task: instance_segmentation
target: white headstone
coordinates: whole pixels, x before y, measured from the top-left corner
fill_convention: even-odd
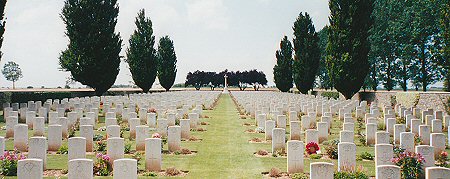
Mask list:
[[[161,164],[162,166],[161,159],[162,158],[161,151],[161,139],[157,138],[147,138],[145,141],[145,154],[146,152],[145,159],[145,167],[147,171],[151,171],[158,172],[161,170]]]
[[[292,140],[287,142],[287,171],[289,174],[296,173],[302,173],[304,168],[304,160],[303,156],[304,152],[304,145],[302,141],[294,140]]]
[[[68,178],[71,179],[93,179],[93,160],[91,159],[87,159],[82,158],[78,159],[75,159],[69,160],[68,165]]]
[[[79,159],[86,158],[86,139],[82,137],[72,137],[68,139],[68,159],[70,160],[75,159]]]

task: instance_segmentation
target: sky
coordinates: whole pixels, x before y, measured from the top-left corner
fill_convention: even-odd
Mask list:
[[[177,74],[175,83],[184,83],[187,73],[194,70],[213,71],[221,71],[227,69],[232,71],[257,69],[266,73],[269,84],[273,84],[273,67],[276,62],[275,53],[279,46],[280,40],[286,35],[291,41],[293,36],[292,26],[300,12],[309,12],[317,32],[328,23],[329,10],[328,5],[328,0],[187,0],[117,0],[120,8],[116,32],[120,32],[123,42],[121,55],[126,57],[125,52],[128,46],[128,40],[135,28],[134,20],[139,10],[144,8],[147,16],[152,20],[156,41],[168,34],[174,42],[177,59]],[[0,64],[1,68],[7,61],[13,61],[19,64],[23,73],[23,78],[16,82],[16,87],[23,87],[32,86],[36,88],[43,86],[47,88],[64,86],[69,73],[61,71],[58,62],[59,53],[67,48],[68,40],[64,33],[65,26],[61,19],[60,14],[64,4],[64,0],[8,0],[5,11],[7,20],[2,49],[3,55]],[[115,83],[129,85],[132,80],[127,64],[122,60],[119,74]],[[2,76],[0,80],[0,88],[12,87],[12,82],[8,81]],[[73,84],[75,88],[82,84]]]

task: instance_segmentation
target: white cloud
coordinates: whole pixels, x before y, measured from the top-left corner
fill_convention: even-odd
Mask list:
[[[209,29],[224,30],[228,29],[230,20],[228,16],[228,11],[226,6],[224,5],[223,0],[189,0],[186,5],[187,5],[187,11],[189,22],[193,24],[199,24],[204,26]]]

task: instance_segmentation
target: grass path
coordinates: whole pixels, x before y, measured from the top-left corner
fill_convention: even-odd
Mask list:
[[[186,169],[190,171],[188,175],[189,178],[239,178],[260,177],[263,166],[263,162],[258,158],[253,156],[253,152],[257,150],[255,146],[248,143],[249,135],[244,133],[245,129],[243,123],[239,117],[238,112],[234,103],[229,95],[222,95],[219,100],[218,104],[214,110],[204,112],[204,114],[210,117],[203,120],[208,122],[207,130],[208,131],[198,135],[204,140],[201,142],[190,146],[195,147],[199,154],[192,156],[188,161],[187,169],[183,167],[179,169]],[[179,162],[171,162],[171,160],[163,160],[163,162],[167,161],[167,165],[179,165]]]

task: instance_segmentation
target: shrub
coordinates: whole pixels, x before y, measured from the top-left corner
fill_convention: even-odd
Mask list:
[[[153,172],[146,172],[142,174],[143,176],[152,177],[157,177],[158,176],[157,173]]]
[[[292,179],[309,179],[309,178],[306,174],[302,173],[295,173],[292,175]]]
[[[393,163],[401,168],[401,172],[402,178],[417,178],[423,174],[423,170],[422,168],[424,160],[424,158],[419,154],[418,154],[411,152],[403,152],[401,153],[396,155],[392,160]]]
[[[136,160],[137,162],[138,167],[142,158],[142,153],[140,152],[135,152],[132,156],[132,158]]]
[[[194,136],[190,136],[189,141],[195,141],[200,140],[198,138]]]
[[[124,146],[124,153],[127,154],[131,153],[131,145],[132,147],[131,143],[126,143]]]
[[[396,124],[406,124],[406,118],[401,117],[397,117],[396,120]]]
[[[66,145],[60,145],[62,146],[58,149],[57,154],[68,154],[68,146]]]
[[[93,141],[98,141],[103,140],[104,136],[103,138],[103,135],[99,134],[97,134],[93,136]]]
[[[96,161],[95,161],[93,169],[94,173],[94,175],[101,176],[109,176],[112,170],[112,167],[109,161],[110,159],[110,157],[101,153],[97,153],[96,157]]]
[[[181,174],[181,172],[177,169],[174,167],[169,167],[171,168],[167,168],[165,172],[167,174],[165,175],[171,176],[175,176]]]
[[[367,152],[362,152],[364,153],[361,153],[358,157],[362,159],[369,160],[373,160],[374,158],[375,157],[371,154]]]
[[[342,171],[336,172],[334,174],[334,179],[369,179],[369,178],[364,172],[360,171],[344,171],[340,170]]]
[[[386,130],[386,126],[384,122],[378,122],[377,126],[378,130]]]
[[[99,152],[103,152],[106,151],[107,143],[107,141],[105,140],[99,140],[101,141],[97,141],[95,147],[95,151]]]
[[[322,91],[321,96],[326,97],[329,99],[339,99],[339,92],[323,92]]]
[[[325,149],[327,154],[331,159],[337,159],[338,157],[338,146],[339,140],[336,139],[329,143],[331,144],[327,146],[326,147]]]
[[[437,166],[444,167],[449,167],[447,163],[449,161],[448,157],[448,153],[446,151],[442,151],[436,159],[436,162]]]
[[[316,154],[311,154],[310,157],[310,159],[321,159],[322,157],[322,155]]]
[[[7,151],[6,150],[2,156],[0,156],[1,163],[0,166],[1,166],[0,171],[1,175],[8,176],[16,176],[17,174],[17,166],[18,160],[21,160],[26,158],[25,155],[23,155],[19,153]]]
[[[281,177],[281,173],[280,169],[273,167],[275,168],[271,168],[269,172],[269,176],[272,177]]]
[[[418,145],[420,145],[422,141],[422,139],[417,135],[415,135],[414,138],[415,146]]]
[[[317,151],[321,150],[320,149],[317,143],[315,142],[310,142],[306,145],[305,152],[306,150],[307,154],[311,155],[312,154],[317,154]]]
[[[268,155],[268,151],[264,150],[258,150],[257,153],[259,155],[264,156]]]

